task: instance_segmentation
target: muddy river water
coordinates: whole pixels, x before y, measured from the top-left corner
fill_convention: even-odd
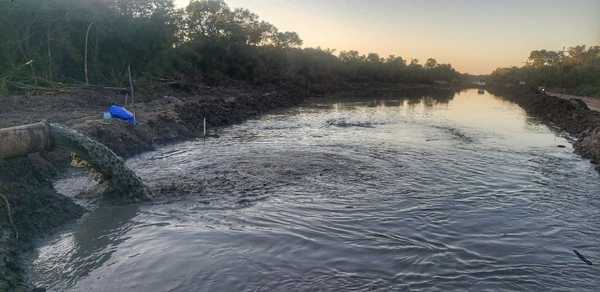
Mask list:
[[[170,145],[131,159],[127,162],[154,192],[168,198],[159,202],[137,205],[100,207],[38,245],[31,270],[32,282],[51,291],[342,291],[555,290],[598,291],[600,287],[600,179],[592,164],[576,155],[567,139],[526,114],[519,106],[493,95],[469,90],[458,93],[435,96],[312,100],[299,107],[269,114],[220,131],[220,137]],[[56,183],[66,194],[86,183],[86,179],[75,175]],[[595,264],[587,265],[573,253],[574,248]]]

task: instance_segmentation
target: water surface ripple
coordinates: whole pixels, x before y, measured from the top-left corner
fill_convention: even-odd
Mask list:
[[[170,145],[127,161],[153,191],[169,198],[161,203],[115,207],[100,207],[75,224],[40,245],[33,263],[32,277],[35,284],[48,287],[50,291],[447,291],[491,291],[556,290],[598,291],[600,287],[600,179],[590,163],[576,156],[567,140],[530,117],[520,108],[502,98],[469,90],[444,98],[422,97],[332,101],[314,100],[294,109],[275,113],[223,130],[220,138]],[[575,248],[597,265],[586,265],[571,251]]]

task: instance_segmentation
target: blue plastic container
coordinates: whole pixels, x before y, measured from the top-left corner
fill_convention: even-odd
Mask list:
[[[134,125],[136,124],[136,120],[134,114],[129,111],[125,108],[121,106],[118,106],[114,105],[110,107],[108,112],[111,114],[112,118],[120,119],[128,122],[129,124]]]

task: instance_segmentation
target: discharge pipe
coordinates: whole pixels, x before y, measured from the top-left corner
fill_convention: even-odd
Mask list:
[[[44,122],[1,129],[0,130],[0,159],[8,159],[26,155],[30,153],[38,152],[51,149],[54,143],[50,132],[50,128],[48,124]]]
[[[140,178],[126,166],[124,160],[104,145],[81,133],[58,124],[51,124],[44,122],[2,129],[0,129],[0,159],[9,159],[59,147],[63,147],[80,155],[94,169],[101,174],[106,181],[110,182],[110,188],[104,195],[114,199],[132,201],[141,201],[150,199],[151,194],[146,188]]]

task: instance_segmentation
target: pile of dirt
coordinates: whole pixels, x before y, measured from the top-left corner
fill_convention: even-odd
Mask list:
[[[83,208],[55,191],[46,174],[52,172],[49,162],[37,153],[28,157],[24,157],[7,160],[0,160],[0,192],[2,196],[0,212],[0,291],[14,291],[25,288],[22,269],[17,256],[21,252],[31,248],[32,239],[41,237],[56,228],[70,221],[80,217],[84,212]]]

